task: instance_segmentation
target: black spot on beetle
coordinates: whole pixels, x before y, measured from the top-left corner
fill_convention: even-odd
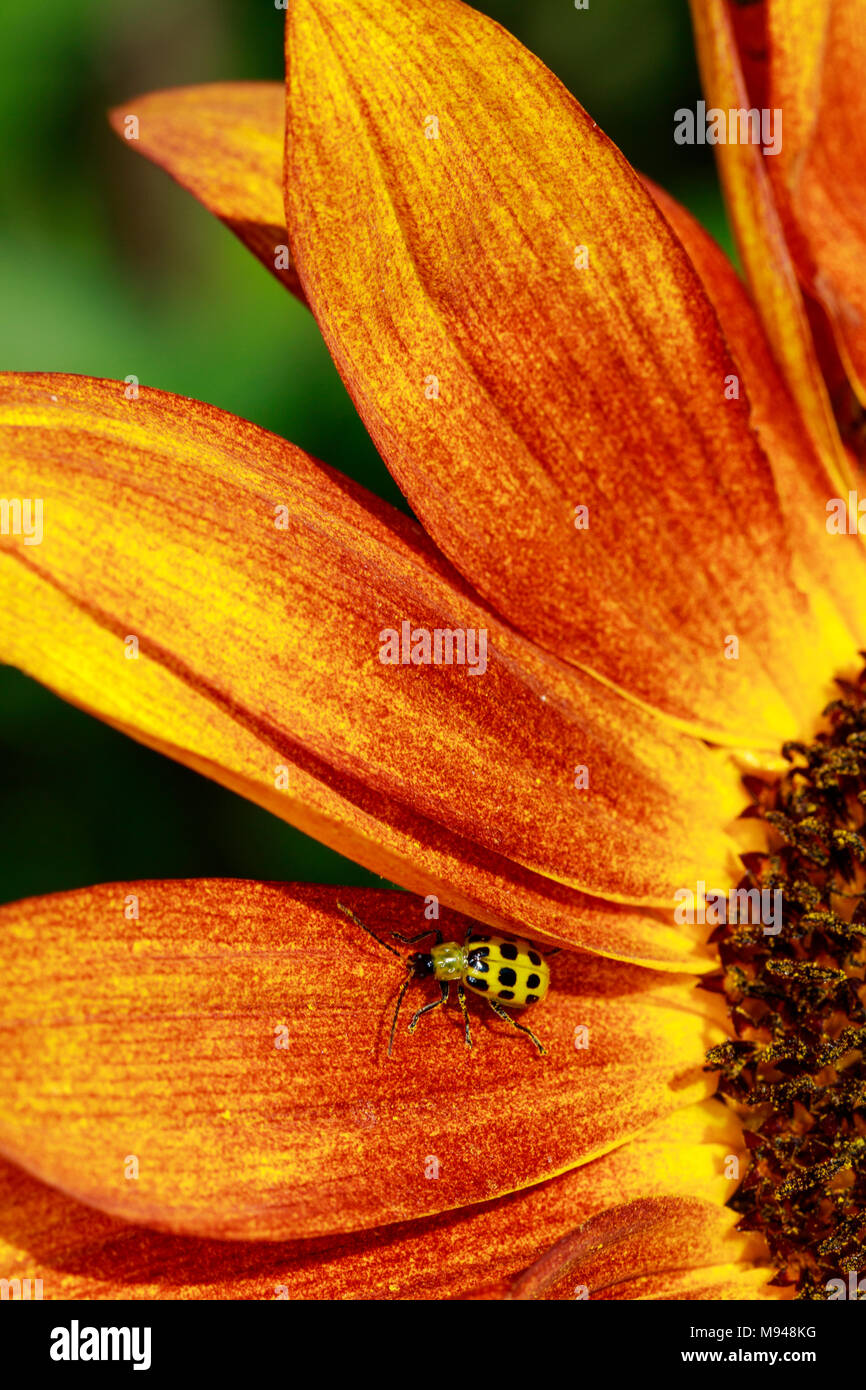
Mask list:
[[[533,965],[538,966],[541,964],[541,958],[539,954],[533,950],[528,951],[529,960]]]
[[[526,1004],[529,1005],[539,1001],[539,996],[532,994],[528,994],[526,997]]]
[[[483,975],[489,972],[489,965],[484,958],[488,952],[488,948],[481,948],[477,950],[471,950],[468,954],[467,960],[469,969],[477,971]]]
[[[498,977],[499,982],[508,987],[513,986],[516,982],[516,972],[509,967],[504,967],[499,970]]]
[[[514,991],[506,989],[498,991],[498,998],[502,1000],[514,1000]]]
[[[515,944],[506,942],[500,946],[500,953],[503,959],[510,960],[516,960],[518,956],[518,949]]]
[[[533,973],[527,977],[526,986],[531,989],[537,988],[540,984],[540,975]]]
[[[488,989],[488,982],[485,980],[472,975],[466,975],[466,984],[473,988],[482,992],[486,992]]]

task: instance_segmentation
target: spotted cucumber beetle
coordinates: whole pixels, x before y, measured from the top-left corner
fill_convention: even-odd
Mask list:
[[[409,1023],[408,1032],[413,1035],[422,1016],[448,1002],[452,982],[457,982],[457,994],[464,1021],[464,1040],[467,1047],[473,1047],[465,996],[466,989],[485,999],[497,1016],[530,1037],[543,1056],[547,1049],[529,1027],[516,1021],[507,1010],[527,1007],[544,999],[549,990],[550,972],[545,957],[526,939],[511,940],[493,933],[482,933],[470,926],[462,943],[444,940],[442,930],[431,928],[411,938],[394,931],[391,937],[405,945],[413,945],[435,935],[435,945],[428,951],[413,952],[405,958],[368,927],[348,908],[338,902],[338,909],[352,922],[406,964],[407,975],[400,988],[389,1036],[388,1053],[391,1057],[399,1012],[406,993],[413,980],[433,977],[440,986],[440,998],[418,1009]],[[557,954],[558,947],[547,955]]]

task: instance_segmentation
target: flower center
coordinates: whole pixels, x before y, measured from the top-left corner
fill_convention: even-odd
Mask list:
[[[782,751],[791,768],[772,785],[751,777],[743,779],[753,803],[744,814],[766,824],[767,850],[741,856],[746,872],[740,888],[781,891],[782,930],[729,922],[715,931],[723,971],[705,984],[727,995],[734,1038],[709,1050],[708,1067],[720,1070],[720,1090],[741,1116],[751,1165],[729,1206],[741,1214],[739,1230],[762,1232],[779,1272],[772,1283],[796,1286],[798,1298],[827,1299],[837,1280],[866,1267],[866,858],[866,670],[855,685],[839,682],[842,695],[825,710],[826,729],[811,743],[786,743]]]

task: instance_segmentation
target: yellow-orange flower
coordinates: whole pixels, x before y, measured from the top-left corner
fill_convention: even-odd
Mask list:
[[[798,49],[770,44],[769,75],[743,62],[743,16],[726,0],[693,0],[707,99],[740,106],[749,81],[768,82],[796,126],[795,157],[771,171],[755,148],[724,146],[721,170],[753,297],[689,214],[640,178],[551,74],[498,26],[454,0],[294,0],[287,23],[287,82],[193,88],[136,99],[140,148],[191,189],[311,308],[363,419],[422,527],[284,441],[201,402],[81,377],[6,374],[0,387],[4,493],[46,500],[43,544],[0,537],[1,656],[104,720],[231,787],[414,893],[441,899],[443,929],[461,927],[454,912],[564,948],[543,1013],[545,1060],[493,1022],[469,1056],[444,1010],[387,1065],[380,1045],[400,967],[344,920],[333,889],[227,882],[114,884],[0,908],[5,1001],[0,1122],[0,1264],[62,1296],[227,1296],[489,1296],[698,1297],[761,1296],[769,1274],[762,1245],[725,1208],[743,1138],[702,1059],[726,1035],[722,1001],[693,989],[714,955],[670,910],[678,887],[735,879],[741,770],[775,770],[783,741],[810,734],[837,675],[854,675],[866,637],[866,551],[859,537],[828,534],[825,503],[855,484],[856,415],[839,370],[858,388],[864,355],[853,216],[834,237],[814,211],[844,185],[846,139],[833,129],[837,82],[850,104],[851,2],[825,0],[826,42],[816,45],[803,0],[749,6],[771,37],[786,26]],[[487,629],[488,669],[382,665],[378,634],[405,621],[426,629]],[[380,930],[424,926],[421,901],[365,891],[351,905]]]

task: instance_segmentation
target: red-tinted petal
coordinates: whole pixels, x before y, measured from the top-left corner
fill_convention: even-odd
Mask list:
[[[0,1021],[0,1152],[60,1189],[115,1216],[164,1230],[208,1236],[275,1240],[350,1232],[473,1204],[526,1187],[597,1157],[713,1090],[714,1078],[702,1069],[706,1047],[724,1036],[721,1010],[687,978],[669,977],[593,957],[556,957],[551,994],[523,1016],[550,1049],[540,1057],[530,1039],[495,1018],[480,997],[469,1001],[474,1050],[465,1050],[459,1009],[437,1010],[409,1037],[408,1013],[438,997],[435,983],[412,988],[390,1060],[385,1050],[403,965],[336,910],[341,898],[385,939],[396,929],[412,936],[430,926],[420,901],[399,894],[317,887],[205,881],[112,885],[15,904],[0,909],[0,968],[4,981]],[[441,929],[461,941],[467,924],[445,913]]]
[[[222,1242],[174,1236],[126,1224],[80,1204],[8,1164],[0,1163],[0,1264],[9,1279],[42,1279],[44,1298],[193,1298],[414,1299],[475,1297],[482,1287],[515,1276],[544,1249],[590,1216],[632,1196],[671,1192],[724,1200],[733,1185],[723,1172],[739,1142],[721,1105],[710,1100],[668,1116],[619,1149],[559,1177],[478,1206],[355,1233],[295,1242]]]
[[[763,1245],[759,1239],[735,1233],[736,1214],[699,1198],[672,1196],[640,1198],[604,1211],[561,1240],[512,1283],[510,1297],[516,1299],[595,1297],[639,1279],[644,1281],[643,1296],[658,1297],[664,1290],[669,1276],[685,1270],[719,1266],[742,1265],[745,1274],[762,1261]],[[633,1297],[636,1293],[624,1291],[616,1296]],[[764,1275],[771,1278],[769,1266]]]
[[[285,94],[281,83],[218,83],[173,89],[135,97],[109,113],[114,130],[135,150],[158,164],[226,224],[294,295],[304,298],[294,267],[290,264],[281,188]]]
[[[833,598],[823,625],[827,634],[836,626],[839,671],[847,667],[866,643],[866,551],[857,532],[828,530],[828,509],[836,495],[834,482],[777,367],[758,317],[737,274],[720,248],[690,214],[659,187],[649,185],[657,202],[682,241],[713,302],[752,407],[752,422],[770,460],[792,546],[794,562],[801,586],[811,592],[817,607],[825,595]],[[838,625],[838,615],[844,615],[847,632]],[[844,495],[844,510],[848,512],[848,496]]]
[[[455,564],[509,620],[554,652],[599,674],[643,702],[721,741],[771,746],[813,718],[835,664],[821,627],[796,587],[770,470],[750,428],[746,399],[726,399],[726,380],[735,369],[699,278],[635,173],[553,76],[493,22],[453,0],[294,0],[288,18],[287,217],[299,274],[334,358],[376,443],[430,533]],[[739,638],[739,659],[726,659],[727,637]]]
[[[70,377],[8,376],[0,380],[0,431],[5,483],[13,495],[44,504],[41,543],[22,533],[0,537],[0,593],[4,610],[0,655],[108,721],[247,795],[343,852],[407,887],[442,894],[459,909],[571,940],[626,954],[671,961],[692,955],[695,942],[636,913],[622,919],[574,895],[573,889],[661,906],[699,875],[722,881],[730,848],[723,826],[743,804],[734,775],[724,761],[592,680],[544,655],[491,616],[412,522],[280,439],[210,407],[143,388],[129,400],[122,384]],[[384,664],[387,631],[402,648],[404,625],[431,648],[439,632],[444,662]]]
[[[728,209],[739,250],[761,318],[776,357],[838,493],[847,485],[850,473],[820,366],[784,225],[774,193],[768,164],[774,156],[764,156],[760,145],[743,141],[719,144],[715,148]],[[752,105],[737,35],[740,16],[761,15],[758,7],[746,9],[722,0],[690,0],[704,90],[708,107],[725,111],[747,109]]]

